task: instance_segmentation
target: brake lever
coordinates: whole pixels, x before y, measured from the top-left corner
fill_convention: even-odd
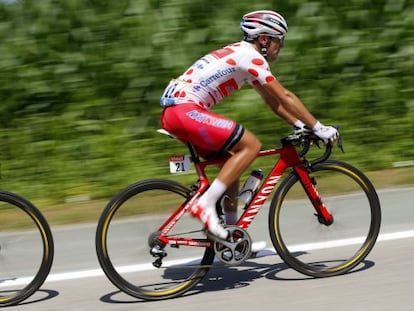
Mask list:
[[[341,136],[339,136],[337,140],[337,145],[341,152],[344,153],[344,150]]]

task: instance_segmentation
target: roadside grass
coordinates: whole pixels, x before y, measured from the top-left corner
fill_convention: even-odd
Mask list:
[[[57,225],[84,222],[97,222],[102,211],[110,199],[104,200],[93,200],[85,202],[72,203],[50,206],[42,209],[43,214],[44,213],[51,225]],[[366,174],[377,190],[388,188],[414,186],[414,167],[408,167],[406,168],[390,169],[381,171],[369,172]],[[142,215],[159,214],[166,213],[172,211],[160,210],[155,208],[149,209],[142,209]],[[148,200],[158,200],[155,198],[149,197]],[[338,189],[331,189],[335,192],[338,192]]]
[[[110,199],[109,199],[89,200],[50,205],[43,205],[39,202],[32,202],[37,206],[39,206],[43,214],[47,219],[50,225],[54,226],[83,223],[97,223],[101,213]],[[414,167],[406,167],[402,168],[390,169],[365,173],[372,182],[377,190],[388,188],[409,187],[414,186]],[[142,209],[139,215],[143,215],[161,214],[171,212],[164,209],[157,208],[155,204],[159,198],[148,197],[148,202],[152,202],[147,207]],[[18,225],[22,216],[21,213],[14,215],[10,212],[0,210],[1,219],[7,219],[7,229],[13,228],[13,223]],[[337,194],[339,185],[334,186],[337,183],[332,183],[332,191]]]

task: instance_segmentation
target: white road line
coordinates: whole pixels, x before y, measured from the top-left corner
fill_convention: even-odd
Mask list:
[[[47,283],[52,282],[80,279],[103,276],[104,274],[101,269],[93,269],[89,270],[77,271],[62,273],[54,273],[49,275],[46,281]],[[301,251],[320,249],[345,246],[356,244],[361,242],[363,238],[357,238],[354,238],[325,242],[304,244],[293,247],[293,251],[298,250],[303,250]],[[414,237],[414,230],[408,230],[410,231],[405,231],[390,233],[380,234],[376,242],[396,240]],[[130,265],[121,267],[122,271],[126,273],[130,272],[145,271],[153,268],[152,264],[147,263],[145,264]],[[16,286],[20,286],[28,283],[32,278],[19,278],[17,279],[0,282],[0,288]],[[189,258],[178,261],[165,262],[172,265],[181,262],[187,262],[193,260]],[[273,248],[266,249],[268,255],[268,251],[275,253]]]
[[[303,244],[291,247],[290,249],[293,251],[306,251],[319,249],[323,249],[353,245],[357,244],[362,243],[365,237],[357,237],[353,238],[343,239],[338,240],[328,241],[313,243]],[[414,230],[408,230],[410,231],[405,231],[392,233],[380,234],[377,239],[377,242],[384,241],[395,240],[414,237]]]

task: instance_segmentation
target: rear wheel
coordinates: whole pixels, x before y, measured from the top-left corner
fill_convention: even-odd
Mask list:
[[[46,220],[39,210],[31,203],[25,199],[15,194],[3,191],[0,191],[0,298],[0,307],[14,305],[26,299],[36,292],[41,286],[49,274],[52,264],[54,252],[54,247],[52,235],[50,228]]]
[[[214,248],[183,246],[160,246],[160,257],[154,256],[149,252],[157,243],[157,230],[165,220],[166,216],[140,216],[145,211],[149,211],[153,215],[157,213],[171,213],[190,198],[192,190],[174,181],[158,179],[150,179],[133,184],[123,190],[108,203],[100,218],[96,234],[96,248],[100,265],[111,282],[122,291],[134,297],[149,300],[157,300],[179,296],[193,288],[204,276],[208,271],[214,259]],[[206,239],[200,224],[186,213],[171,231],[171,235],[184,237],[201,238]],[[161,257],[161,262],[156,260]]]
[[[284,180],[278,189],[271,203],[269,218],[269,228],[272,241],[278,253],[289,266],[306,275],[317,277],[333,276],[345,273],[354,268],[369,254],[375,243],[380,229],[381,218],[380,203],[374,187],[364,174],[355,168],[345,163],[337,161],[328,161],[312,166],[309,173],[317,190],[329,212],[333,215],[333,224],[325,224],[320,222],[313,207],[296,175],[292,173]]]

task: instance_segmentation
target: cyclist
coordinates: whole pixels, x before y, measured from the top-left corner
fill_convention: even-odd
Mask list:
[[[221,49],[213,51],[199,59],[179,77],[170,81],[163,94],[160,101],[163,110],[161,118],[162,127],[183,142],[191,142],[203,158],[225,157],[219,172],[209,188],[190,209],[190,213],[201,221],[210,233],[221,239],[227,239],[228,233],[220,222],[215,209],[215,203],[223,194],[230,200],[224,200],[224,208],[226,224],[234,224],[237,220],[237,197],[239,186],[239,178],[255,158],[261,147],[261,143],[255,135],[233,120],[212,112],[210,109],[225,97],[240,89],[245,82],[251,85],[260,95],[274,113],[299,130],[308,127],[327,143],[333,143],[338,137],[338,131],[333,127],[324,125],[311,114],[297,96],[282,86],[270,70],[269,63],[275,61],[282,47],[288,28],[286,21],[278,12],[262,10],[243,15],[240,26],[245,38],[241,41],[231,44]]]

